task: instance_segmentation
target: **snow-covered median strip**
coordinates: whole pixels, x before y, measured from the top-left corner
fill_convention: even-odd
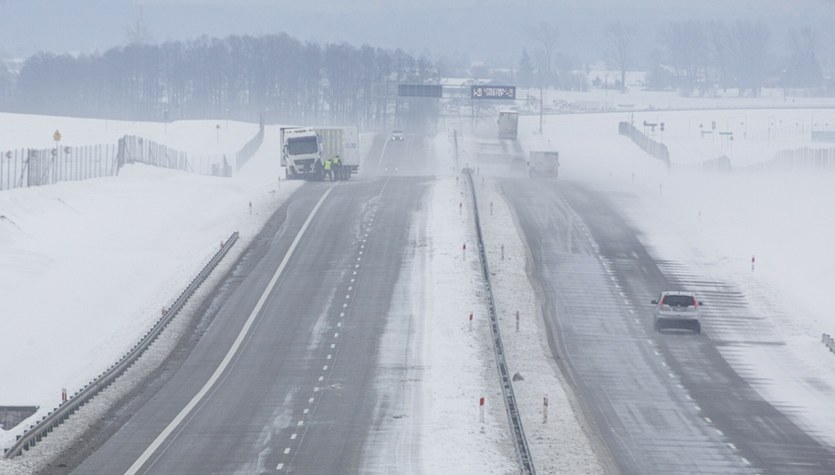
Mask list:
[[[423,341],[424,362],[426,369],[423,384],[423,433],[421,450],[424,472],[429,473],[506,473],[518,471],[494,359],[483,282],[476,248],[471,200],[465,180],[448,176],[437,179],[430,194],[427,228],[429,258],[424,276],[429,279],[425,296],[427,337]],[[484,423],[480,422],[479,399],[485,397]],[[473,316],[472,327],[469,318],[470,312]]]

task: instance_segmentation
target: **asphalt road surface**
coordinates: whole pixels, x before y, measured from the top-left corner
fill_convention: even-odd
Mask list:
[[[380,369],[379,348],[386,329],[408,327],[408,317],[388,315],[404,260],[408,256],[410,219],[426,189],[425,179],[417,177],[381,177],[347,182],[307,184],[293,195],[280,222],[258,239],[260,247],[245,256],[229,278],[213,317],[182,361],[172,365],[162,383],[148,382],[155,389],[133,399],[128,406],[112,416],[120,426],[73,471],[77,473],[124,473],[132,468],[138,473],[258,473],[263,472],[328,473],[359,472],[373,456],[376,464],[388,461],[365,448],[368,435],[386,412],[379,407]],[[245,326],[250,325],[235,354],[227,356]],[[404,158],[385,155],[379,161],[384,169],[389,161]],[[226,367],[213,380],[213,376],[226,357]],[[424,148],[418,144],[408,149],[417,154]],[[418,167],[404,162],[406,168],[416,173]],[[254,313],[263,294],[263,306]]]
[[[835,451],[822,445],[762,398],[731,367],[719,351],[730,345],[781,345],[774,335],[752,330],[761,317],[753,314],[738,291],[720,282],[707,281],[670,261],[653,261],[637,238],[636,234],[603,197],[581,186],[557,180],[500,179],[501,192],[507,197],[520,224],[532,256],[533,276],[542,288],[543,308],[552,351],[574,384],[593,423],[622,473],[835,473]],[[650,301],[662,290],[683,287],[696,290],[704,301],[703,336],[674,331],[661,334],[653,332]],[[713,340],[729,327],[749,328],[747,341]]]

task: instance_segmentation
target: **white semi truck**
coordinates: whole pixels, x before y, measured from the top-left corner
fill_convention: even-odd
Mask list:
[[[498,132],[499,138],[506,139],[517,139],[518,121],[519,115],[518,111],[508,110],[499,110],[498,125]]]
[[[286,174],[288,179],[320,180],[324,178],[323,169],[317,165],[317,161],[323,166],[326,160],[340,158],[342,165],[341,173],[333,173],[334,179],[349,179],[351,175],[358,172],[360,161],[359,136],[357,127],[345,126],[347,127],[284,127],[280,129],[282,147],[281,160],[281,166],[286,167]]]

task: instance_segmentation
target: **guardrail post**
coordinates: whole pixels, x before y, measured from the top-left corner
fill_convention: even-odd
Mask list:
[[[221,242],[221,248],[180,296],[164,317],[159,319],[140,341],[132,347],[131,352],[120,360],[121,363],[111,365],[108,370],[102,373],[75,393],[72,398],[61,402],[56,410],[43,418],[39,423],[32,425],[21,435],[17,435],[16,442],[11,448],[4,448],[4,458],[12,458],[21,454],[23,450],[28,450],[43,438],[55,427],[66,420],[82,406],[89,401],[102,390],[109,386],[121,375],[143,354],[145,350],[157,337],[170,320],[176,315],[191,295],[207,277],[221,259],[235,243],[240,235],[235,231],[225,242]],[[66,398],[66,388],[62,388],[62,398]]]

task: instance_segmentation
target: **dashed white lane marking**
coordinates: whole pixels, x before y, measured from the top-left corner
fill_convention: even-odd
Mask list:
[[[633,309],[629,309],[629,311],[631,314],[635,314],[635,310]]]
[[[284,455],[289,454],[289,453],[291,449],[291,447],[290,449],[289,447],[284,449]]]
[[[745,465],[750,465],[750,461],[745,458],[746,457],[740,457],[740,458]]]
[[[737,450],[737,447],[732,443],[727,443],[726,445],[731,449],[735,451]]]
[[[654,350],[654,353],[655,355],[660,357],[661,355],[661,354],[658,350]]]
[[[151,443],[126,471],[126,475],[135,475],[173,432],[180,425],[211,390],[217,382],[237,353],[254,322],[294,253],[294,251],[322,204],[334,188],[329,188],[321,197],[309,214],[284,256],[284,257],[232,345],[221,362],[207,381],[200,390]]]
[[[297,433],[292,433],[294,434],[291,434],[290,438],[291,440],[295,440],[296,439],[298,435]]]
[[[674,373],[670,372],[669,371],[668,376],[673,379],[676,377]]]
[[[303,414],[307,415],[311,410],[308,408],[303,409]],[[285,464],[281,463],[277,466],[277,470],[281,470]],[[307,402],[311,405],[314,401],[314,398],[310,397]],[[334,356],[331,354],[327,354],[326,359],[331,360]],[[295,440],[298,434],[294,433],[291,436],[291,440]],[[344,299],[348,300],[351,298],[351,294],[346,294]],[[297,424],[300,428],[303,424],[303,420],[299,420]],[[335,349],[336,345],[335,343],[331,343],[329,348]],[[323,371],[327,371],[329,367],[328,365],[323,365]],[[317,380],[321,382],[324,380],[324,376],[319,376]],[[339,338],[339,332],[334,332],[334,338]],[[314,393],[320,391],[318,386],[314,388]],[[340,312],[340,317],[344,317],[346,312]],[[349,286],[348,289],[349,292],[353,290],[353,286]],[[350,278],[351,283],[355,283],[355,278]],[[289,453],[290,449],[286,448],[284,454]],[[355,269],[352,274],[356,276],[358,272]],[[343,308],[347,308],[347,303],[343,303]],[[338,321],[337,326],[341,327],[342,323]],[[356,264],[354,268],[359,268],[360,264]],[[361,261],[361,257],[357,257],[357,261]],[[360,248],[365,248],[364,243]],[[363,250],[358,253],[363,255]],[[367,240],[363,239],[363,243]]]
[[[636,319],[638,318],[634,319],[636,321],[634,322],[640,324],[641,320],[640,322],[640,319]]]
[[[303,420],[299,420],[297,424],[298,427],[300,427],[304,425],[304,421]]]
[[[702,418],[708,423],[712,424],[712,421],[709,417],[705,416]]]

